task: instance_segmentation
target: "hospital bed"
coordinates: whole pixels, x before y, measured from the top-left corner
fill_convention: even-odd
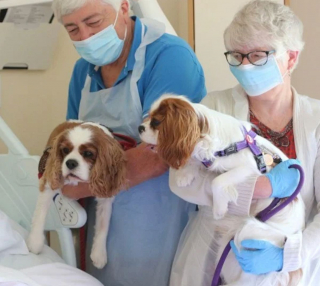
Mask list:
[[[4,142],[8,150],[7,154],[0,154],[0,212],[4,213],[9,218],[15,229],[25,239],[31,226],[32,218],[38,194],[38,164],[40,157],[30,155],[28,151],[2,118],[0,116],[0,140]],[[76,259],[74,243],[70,228],[78,228],[85,224],[86,220],[86,214],[84,210],[76,201],[72,201],[59,194],[54,200],[54,204],[52,204],[46,220],[45,231],[57,231],[62,254],[62,259],[50,248],[46,245],[42,254],[36,256],[32,253],[21,256],[17,255],[13,256],[7,255],[4,259],[0,257],[0,283],[6,280],[1,280],[8,269],[2,268],[14,265],[16,270],[45,265],[49,263],[57,263],[61,266],[61,262],[71,266],[76,266]],[[152,18],[164,22],[168,33],[175,34],[175,31],[167,19],[156,0],[131,0],[130,4],[134,15],[141,17]],[[0,9],[14,7],[22,5],[46,3],[52,2],[49,0],[0,0]],[[72,219],[64,221],[64,212],[66,208],[74,211],[75,215]],[[63,285],[59,283],[55,285]],[[63,207],[61,211],[61,204]]]

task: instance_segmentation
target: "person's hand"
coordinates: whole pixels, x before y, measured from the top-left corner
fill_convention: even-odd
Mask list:
[[[300,174],[298,170],[294,168],[288,168],[293,164],[301,165],[299,161],[294,159],[290,159],[280,163],[276,166],[269,172],[265,175],[269,180],[271,184],[272,188],[272,193],[270,197],[277,198],[283,198],[288,197],[293,194],[297,187],[300,179]]]
[[[134,186],[150,179],[157,177],[161,175],[167,171],[169,167],[159,156],[156,151],[156,148],[150,145],[145,143],[141,143],[135,148],[130,149],[126,151],[127,165],[127,178],[129,186],[130,187]]]
[[[77,200],[83,198],[89,197],[92,196],[92,195],[89,188],[89,184],[87,183],[79,183],[79,184],[75,186],[73,185],[64,185],[62,189],[62,194],[67,197],[73,199]]]
[[[229,243],[243,271],[249,273],[256,275],[265,274],[271,272],[277,271],[281,271],[283,267],[283,249],[276,246],[267,241],[261,240],[248,239],[241,242],[241,246],[245,248],[239,251],[236,247],[233,240]]]

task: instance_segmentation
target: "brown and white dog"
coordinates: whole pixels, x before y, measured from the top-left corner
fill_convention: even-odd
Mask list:
[[[225,150],[234,143],[243,141],[247,138],[242,128],[251,129],[251,123],[240,121],[231,116],[212,110],[203,105],[192,103],[185,97],[168,94],[163,96],[152,105],[149,118],[139,128],[140,136],[143,141],[150,144],[156,145],[158,154],[168,163],[171,168],[176,169],[176,180],[177,186],[182,187],[179,196],[187,201],[195,203],[183,193],[183,187],[188,187],[199,174],[200,168],[205,169],[204,162],[212,162],[206,170],[219,174],[211,183],[211,194],[212,202],[207,202],[206,205],[213,205],[213,218],[220,219],[215,222],[217,226],[224,234],[220,242],[217,257],[220,257],[224,248],[233,236],[238,249],[244,239],[261,239],[266,240],[279,247],[283,247],[287,235],[293,234],[303,229],[305,222],[304,203],[300,196],[286,207],[263,224],[254,217],[271,203],[272,199],[256,200],[252,201],[249,218],[228,215],[224,217],[228,209],[228,203],[237,201],[238,194],[236,186],[247,180],[249,176],[261,174],[257,167],[257,163],[249,148],[222,157],[216,156],[217,152]],[[273,272],[266,275],[256,276],[242,272],[240,267],[235,258],[233,253],[229,253],[221,273],[228,285],[247,286],[266,285],[297,285],[302,275],[300,271],[290,274],[283,272]],[[289,159],[269,141],[257,135],[255,139],[259,147],[284,160]]]
[[[56,127],[51,134],[45,148],[48,156],[46,162],[40,161],[44,168],[44,172],[40,180],[40,191],[32,223],[32,228],[27,243],[30,251],[36,254],[40,253],[43,248],[45,240],[44,233],[44,227],[46,216],[53,198],[65,184],[70,184],[76,185],[80,182],[87,182],[93,197],[97,198],[96,220],[95,225],[95,232],[91,254],[91,258],[94,265],[98,268],[103,268],[107,262],[107,255],[106,244],[114,197],[125,185],[126,171],[126,162],[124,152],[121,146],[113,137],[112,133],[105,127],[99,124],[79,121],[67,121]]]

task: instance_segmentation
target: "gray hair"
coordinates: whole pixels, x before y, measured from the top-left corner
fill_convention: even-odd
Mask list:
[[[244,6],[235,16],[233,20],[224,33],[224,42],[227,50],[235,50],[243,48],[252,49],[259,47],[264,47],[277,50],[278,56],[288,50],[295,51],[302,51],[304,46],[304,42],[302,38],[303,32],[303,24],[290,8],[284,5],[269,1],[255,0]]]
[[[53,0],[52,6],[55,16],[60,23],[62,22],[62,18],[63,16],[71,13],[81,8],[86,4],[89,2],[97,1],[95,0]],[[108,4],[114,7],[115,10],[118,11],[120,7],[123,0],[99,0],[97,0],[102,2],[100,3]],[[129,4],[130,4],[128,0],[126,0]]]

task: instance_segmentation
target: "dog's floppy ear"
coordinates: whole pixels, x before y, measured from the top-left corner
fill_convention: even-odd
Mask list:
[[[60,150],[60,145],[62,141],[65,137],[65,132],[61,133],[53,139],[52,143],[52,147],[49,151],[49,155],[45,166],[45,170],[43,176],[43,180],[41,180],[40,189],[40,191],[43,191],[46,183],[48,183],[51,189],[54,190],[61,188],[63,186],[62,165],[62,156]]]
[[[190,157],[197,142],[201,136],[202,131],[204,123],[201,123],[193,107],[188,101],[177,98],[169,98],[162,101],[154,114],[159,114],[162,118],[162,122],[159,126],[158,145],[158,151],[161,157],[173,168],[178,169],[186,164],[187,161]]]
[[[90,172],[90,189],[93,195],[97,197],[111,197],[116,195],[121,189],[121,188],[125,188],[126,180],[126,163],[125,154],[121,147],[121,145],[113,138],[104,133],[102,130],[98,130],[98,136],[94,136],[94,143],[98,150],[96,160]]]

